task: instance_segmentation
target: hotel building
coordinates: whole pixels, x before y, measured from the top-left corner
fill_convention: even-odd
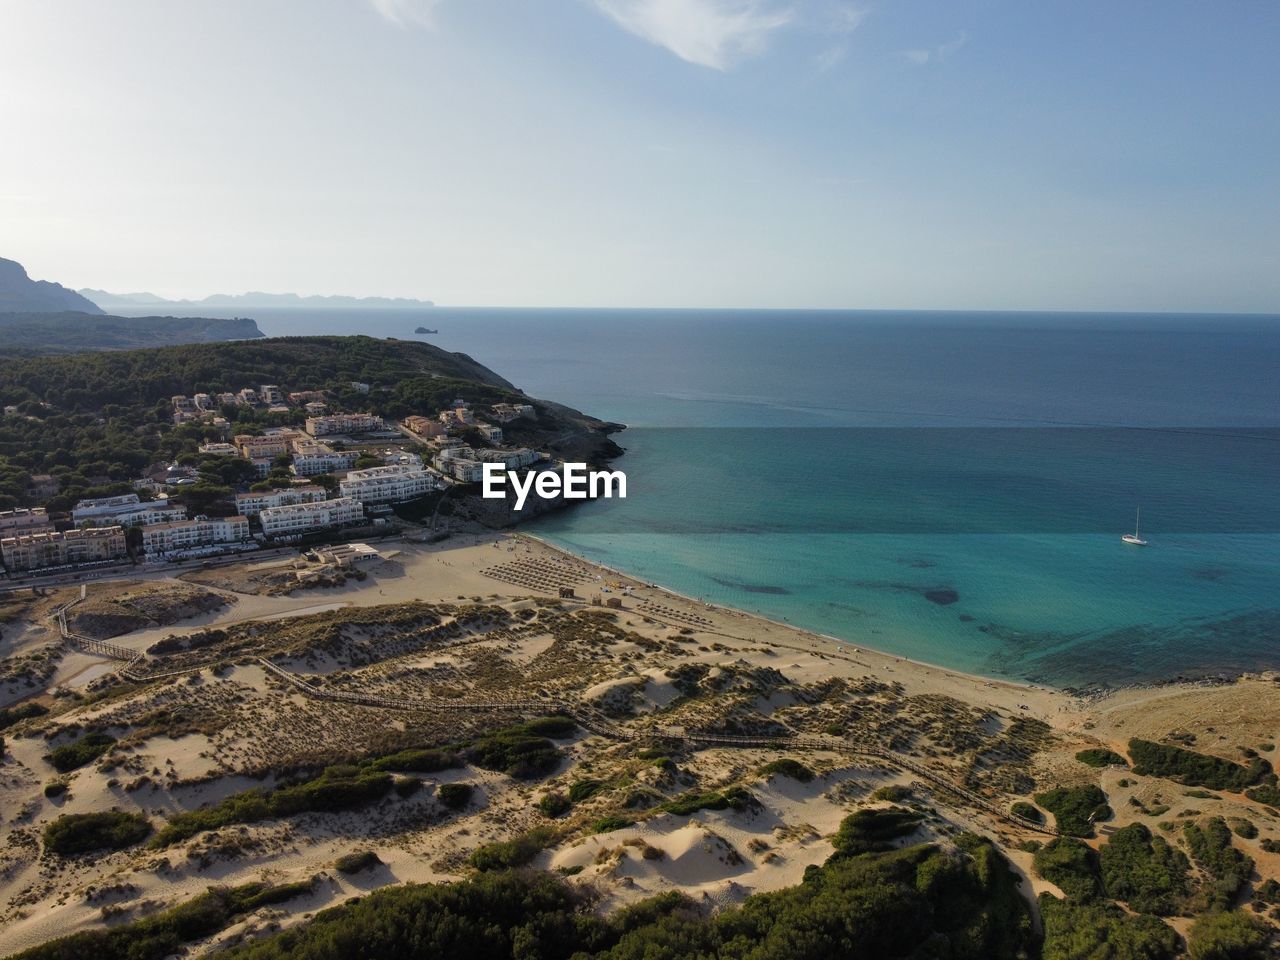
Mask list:
[[[353,498],[363,503],[395,503],[407,501],[424,495],[440,488],[440,483],[437,477],[426,469],[409,465],[391,465],[350,472],[340,483],[341,496]]]
[[[362,504],[347,496],[335,499],[266,508],[261,511],[259,518],[264,534],[273,537],[301,534],[363,521],[364,515]]]
[[[122,558],[126,556],[126,543],[123,527],[111,526],[63,532],[40,532],[7,537],[0,540],[0,555],[9,571],[15,572]]]
[[[204,546],[241,542],[249,539],[249,519],[243,515],[234,517],[197,519],[171,523],[162,523],[144,527],[142,531],[142,544],[145,554],[152,556]]]

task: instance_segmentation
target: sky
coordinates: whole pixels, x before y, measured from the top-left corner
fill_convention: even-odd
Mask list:
[[[33,277],[78,286],[184,297],[252,291],[419,297],[453,305],[1280,312],[1280,3],[1108,0],[233,0],[0,0],[0,256],[21,260]]]

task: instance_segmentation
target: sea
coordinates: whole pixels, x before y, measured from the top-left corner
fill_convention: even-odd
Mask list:
[[[266,335],[360,334],[423,340],[474,357],[535,397],[555,400],[628,427],[614,438],[627,452],[615,465],[627,475],[627,499],[586,504],[530,525],[530,531],[573,552],[684,594],[769,617],[846,642],[982,675],[1079,690],[1280,668],[1280,316],[866,311],[435,308],[419,310],[248,310]],[[1122,543],[1137,521],[1147,547]],[[440,332],[415,338],[418,324]],[[233,315],[199,308],[190,314]]]

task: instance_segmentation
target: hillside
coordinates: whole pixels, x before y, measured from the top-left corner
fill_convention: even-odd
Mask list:
[[[103,314],[101,307],[75,292],[51,281],[34,281],[28,276],[24,267],[16,261],[0,258],[0,313],[11,312],[37,313],[75,311],[92,314]]]
[[[395,421],[411,414],[433,415],[457,398],[479,405],[506,402],[533,403],[537,415],[507,432],[513,441],[590,462],[620,453],[606,435],[618,428],[560,405],[528,398],[504,378],[466,356],[420,342],[332,336],[279,338],[42,357],[16,357],[0,360],[0,404],[16,408],[14,414],[0,418],[0,509],[37,502],[28,494],[33,474],[51,474],[60,480],[61,492],[46,503],[59,510],[80,496],[127,491],[126,484],[156,462],[180,458],[197,464],[199,444],[221,436],[213,426],[196,423],[173,425],[171,398],[180,394],[232,392],[270,382],[288,391],[325,390],[331,409],[371,412]],[[301,423],[305,415],[299,407],[285,413],[231,406],[223,410],[233,433],[261,432],[264,427]],[[367,394],[352,384],[369,384]]]
[[[254,320],[246,318],[224,319],[163,317],[159,316],[128,318],[81,312],[66,311],[57,313],[35,312],[0,313],[0,356],[31,356],[99,350],[123,350],[161,346],[256,338],[263,337]]]

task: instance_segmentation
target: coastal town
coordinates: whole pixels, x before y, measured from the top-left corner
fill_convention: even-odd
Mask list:
[[[278,384],[263,384],[231,393],[176,395],[171,399],[173,425],[197,425],[209,439],[199,445],[198,463],[158,462],[132,482],[133,492],[81,499],[61,513],[36,504],[0,512],[0,557],[9,580],[113,566],[125,562],[167,562],[235,555],[269,546],[314,544],[320,540],[348,540],[374,532],[392,532],[397,507],[480,482],[486,464],[500,464],[505,471],[557,468],[551,453],[505,443],[503,426],[537,416],[531,403],[497,403],[474,407],[459,398],[432,416],[414,414],[393,422],[371,413],[336,410],[326,390],[286,391]],[[239,433],[226,413],[232,409],[295,423]],[[211,464],[221,476],[239,479],[214,501],[195,494]],[[54,477],[35,475],[30,490],[32,501],[52,498],[59,490]],[[371,385],[353,381],[346,386],[357,395],[369,394]]]

